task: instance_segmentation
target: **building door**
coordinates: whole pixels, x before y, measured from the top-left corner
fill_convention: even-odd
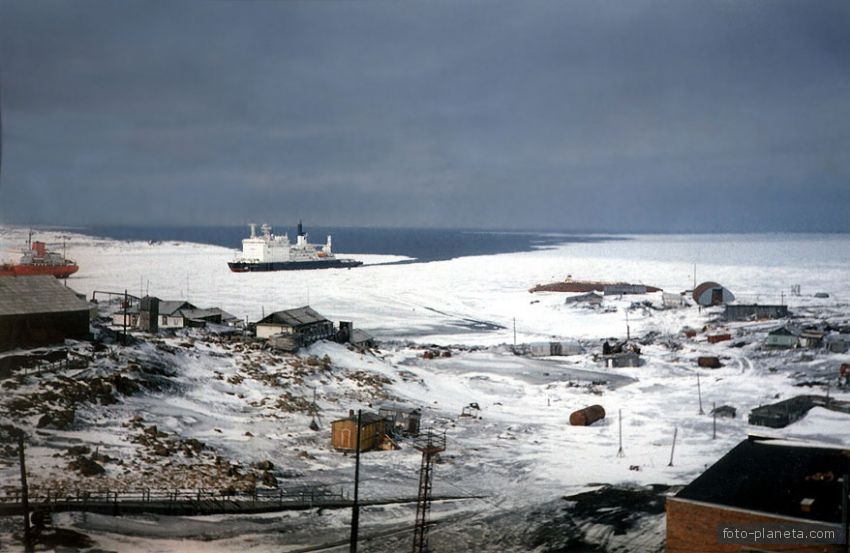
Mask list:
[[[711,305],[719,305],[723,303],[723,292],[721,288],[714,288],[712,290]]]
[[[346,449],[352,449],[351,438],[351,431],[348,429],[343,429],[341,432],[341,448]]]

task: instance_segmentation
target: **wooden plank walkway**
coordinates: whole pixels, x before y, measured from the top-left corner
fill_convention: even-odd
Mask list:
[[[290,491],[278,490],[264,490],[253,493],[223,494],[217,491],[199,490],[187,490],[81,491],[59,494],[29,495],[29,508],[31,512],[89,512],[109,515],[140,514],[144,513],[179,516],[190,516],[220,514],[246,514],[309,509],[318,507],[331,509],[350,508],[354,502],[342,492],[333,492],[324,488],[309,490]],[[0,516],[20,516],[24,512],[19,492],[0,496]],[[415,497],[403,498],[382,498],[360,501],[361,506],[400,504],[417,502]],[[452,500],[474,499],[478,496],[443,496],[433,499]]]

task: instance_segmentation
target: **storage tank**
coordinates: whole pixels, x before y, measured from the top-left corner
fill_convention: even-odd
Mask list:
[[[603,407],[597,404],[573,412],[570,416],[570,424],[574,426],[587,426],[592,424],[595,422],[604,418],[606,413]]]

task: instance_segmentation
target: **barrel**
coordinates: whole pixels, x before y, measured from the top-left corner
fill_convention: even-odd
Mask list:
[[[720,368],[722,365],[718,357],[714,356],[700,356],[697,361],[699,367],[710,368],[714,369],[716,368]]]
[[[592,405],[573,412],[570,416],[570,424],[574,426],[587,426],[592,424],[595,422],[604,418],[606,414],[604,408],[600,405]]]

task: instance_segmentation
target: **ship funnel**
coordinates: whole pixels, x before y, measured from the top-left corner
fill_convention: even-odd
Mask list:
[[[298,236],[302,236],[304,235],[302,222],[303,221],[299,220],[297,231]]]
[[[328,235],[327,238],[326,247],[328,251],[330,251],[332,247],[332,239],[331,235]]]
[[[250,238],[256,238],[256,224],[252,223],[248,226],[250,226]]]

